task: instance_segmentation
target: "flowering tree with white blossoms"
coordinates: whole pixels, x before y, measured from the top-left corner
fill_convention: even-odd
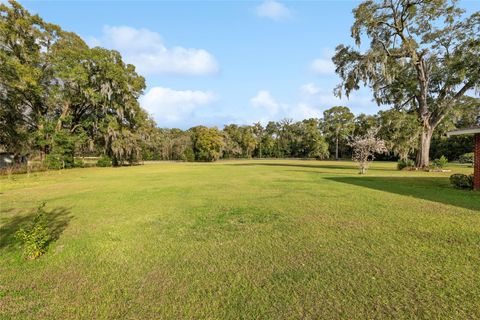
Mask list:
[[[376,154],[387,153],[388,151],[385,145],[385,141],[376,138],[377,129],[370,129],[365,135],[361,136],[356,136],[351,139],[348,145],[353,148],[353,152],[352,159],[358,163],[360,171],[359,174],[365,174],[367,169],[369,165],[374,159]]]

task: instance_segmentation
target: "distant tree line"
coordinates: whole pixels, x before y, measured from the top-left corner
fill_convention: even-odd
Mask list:
[[[136,73],[134,65],[124,63],[119,52],[98,47],[91,48],[76,34],[62,30],[59,26],[45,22],[38,15],[32,15],[19,4],[11,0],[6,4],[0,4],[0,149],[40,160],[51,168],[75,167],[76,158],[84,156],[98,156],[109,159],[113,165],[130,164],[145,160],[213,161],[220,159],[253,158],[350,158],[352,151],[348,143],[355,136],[366,135],[373,127],[390,152],[384,159],[415,157],[422,148],[422,122],[417,109],[397,107],[371,115],[354,115],[347,107],[337,106],[326,110],[321,119],[306,119],[302,121],[287,119],[260,124],[245,125],[229,124],[220,129],[199,126],[184,130],[173,128],[159,128],[137,101],[145,88],[145,79]],[[430,153],[434,158],[445,154],[451,161],[472,150],[474,142],[468,137],[444,137],[445,132],[456,127],[472,126],[480,112],[480,99],[462,95],[442,118],[432,135]]]
[[[256,158],[299,158],[328,159],[351,158],[352,152],[349,142],[355,137],[365,135],[374,128],[377,133],[377,137],[385,141],[387,148],[390,152],[386,155],[379,155],[378,159],[388,160],[413,158],[419,149],[420,130],[416,115],[403,110],[392,109],[378,112],[375,116],[362,114],[355,116],[348,107],[337,106],[324,111],[324,117],[320,119],[313,118],[300,121],[285,119],[278,121],[271,121],[264,125],[257,123],[250,125],[228,124],[222,129],[199,126],[186,130],[162,128],[154,128],[149,142],[145,142],[145,147],[142,151],[143,159],[152,160],[213,161],[221,159]],[[464,102],[457,108],[457,115],[444,122],[433,138],[432,157],[437,158],[444,154],[450,160],[457,160],[460,156],[473,150],[473,140],[469,137],[445,137],[446,131],[459,127],[471,126],[475,124],[475,114],[480,112],[479,99],[465,97]]]

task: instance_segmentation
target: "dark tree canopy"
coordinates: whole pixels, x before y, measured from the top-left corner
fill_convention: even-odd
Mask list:
[[[40,152],[42,159],[47,158],[54,167],[73,165],[74,156],[77,151],[95,146],[113,159],[114,163],[133,162],[139,157],[141,136],[144,129],[152,124],[146,112],[141,109],[138,100],[145,87],[145,80],[135,72],[135,67],[124,63],[119,52],[98,48],[89,48],[81,38],[73,33],[67,32],[55,25],[44,22],[38,15],[32,15],[19,4],[11,0],[8,5],[0,3],[0,145],[10,151],[26,153]]]

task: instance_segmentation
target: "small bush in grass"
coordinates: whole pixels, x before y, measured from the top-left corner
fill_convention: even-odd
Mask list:
[[[450,176],[450,183],[455,187],[461,189],[473,189],[473,175],[458,174],[454,174]]]
[[[111,167],[112,165],[112,161],[110,157],[106,156],[103,156],[98,159],[97,164],[98,167]]]
[[[459,162],[462,163],[468,163],[473,164],[474,160],[474,154],[473,152],[471,153],[466,153],[460,156],[459,158]]]
[[[353,151],[352,159],[358,163],[360,171],[360,174],[365,174],[367,169],[369,165],[375,158],[375,154],[380,153],[387,153],[388,151],[383,140],[376,138],[377,129],[370,129],[365,135],[361,136],[356,136],[352,138],[348,145],[352,147]]]
[[[82,168],[85,167],[85,164],[83,160],[81,159],[75,159],[74,163],[74,167],[78,168]]]
[[[415,162],[414,161],[410,159],[405,159],[407,160],[399,160],[397,164],[397,166],[398,170],[402,170],[406,168],[413,168],[415,166]]]
[[[50,153],[52,154],[48,154],[45,159],[45,166],[49,169],[58,170],[64,168],[64,163],[60,155],[56,153]]]
[[[33,260],[39,257],[46,252],[48,242],[51,238],[50,232],[48,226],[48,222],[46,217],[46,213],[44,209],[45,203],[44,203],[38,207],[36,213],[32,222],[28,226],[24,227],[17,231],[15,235],[17,239],[23,242],[24,255],[25,259]]]
[[[445,168],[448,163],[448,159],[444,156],[442,155],[439,159],[435,159],[433,162],[433,166],[436,168],[441,168],[439,169]]]

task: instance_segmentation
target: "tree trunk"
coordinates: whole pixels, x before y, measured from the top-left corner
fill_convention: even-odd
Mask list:
[[[420,148],[417,153],[416,162],[416,167],[421,168],[425,168],[429,166],[429,156],[431,140],[433,133],[434,129],[435,128],[429,125],[424,125],[423,128],[420,140]]]
[[[336,140],[336,148],[335,159],[338,160],[339,160],[339,139],[337,135]]]
[[[428,103],[427,99],[428,95],[428,84],[429,80],[428,71],[425,61],[421,56],[418,56],[417,52],[413,51],[412,59],[417,73],[417,79],[419,83],[420,90],[419,95],[416,96],[419,107],[419,114],[422,125],[422,133],[420,139],[420,148],[417,153],[416,162],[416,168],[424,168],[429,166],[429,158],[430,144],[434,126],[431,125],[430,118],[432,115],[428,107]]]
[[[57,121],[56,128],[55,126],[55,131],[56,133],[60,131],[62,128],[63,121],[67,116],[69,112],[69,105],[66,103],[65,103],[62,109],[62,112]]]
[[[42,146],[44,147],[41,147],[39,151],[40,151],[40,161],[43,163],[45,159],[46,155],[46,146]],[[42,132],[44,135],[43,131],[44,127],[43,123],[39,123],[38,126],[37,130],[38,132]]]

